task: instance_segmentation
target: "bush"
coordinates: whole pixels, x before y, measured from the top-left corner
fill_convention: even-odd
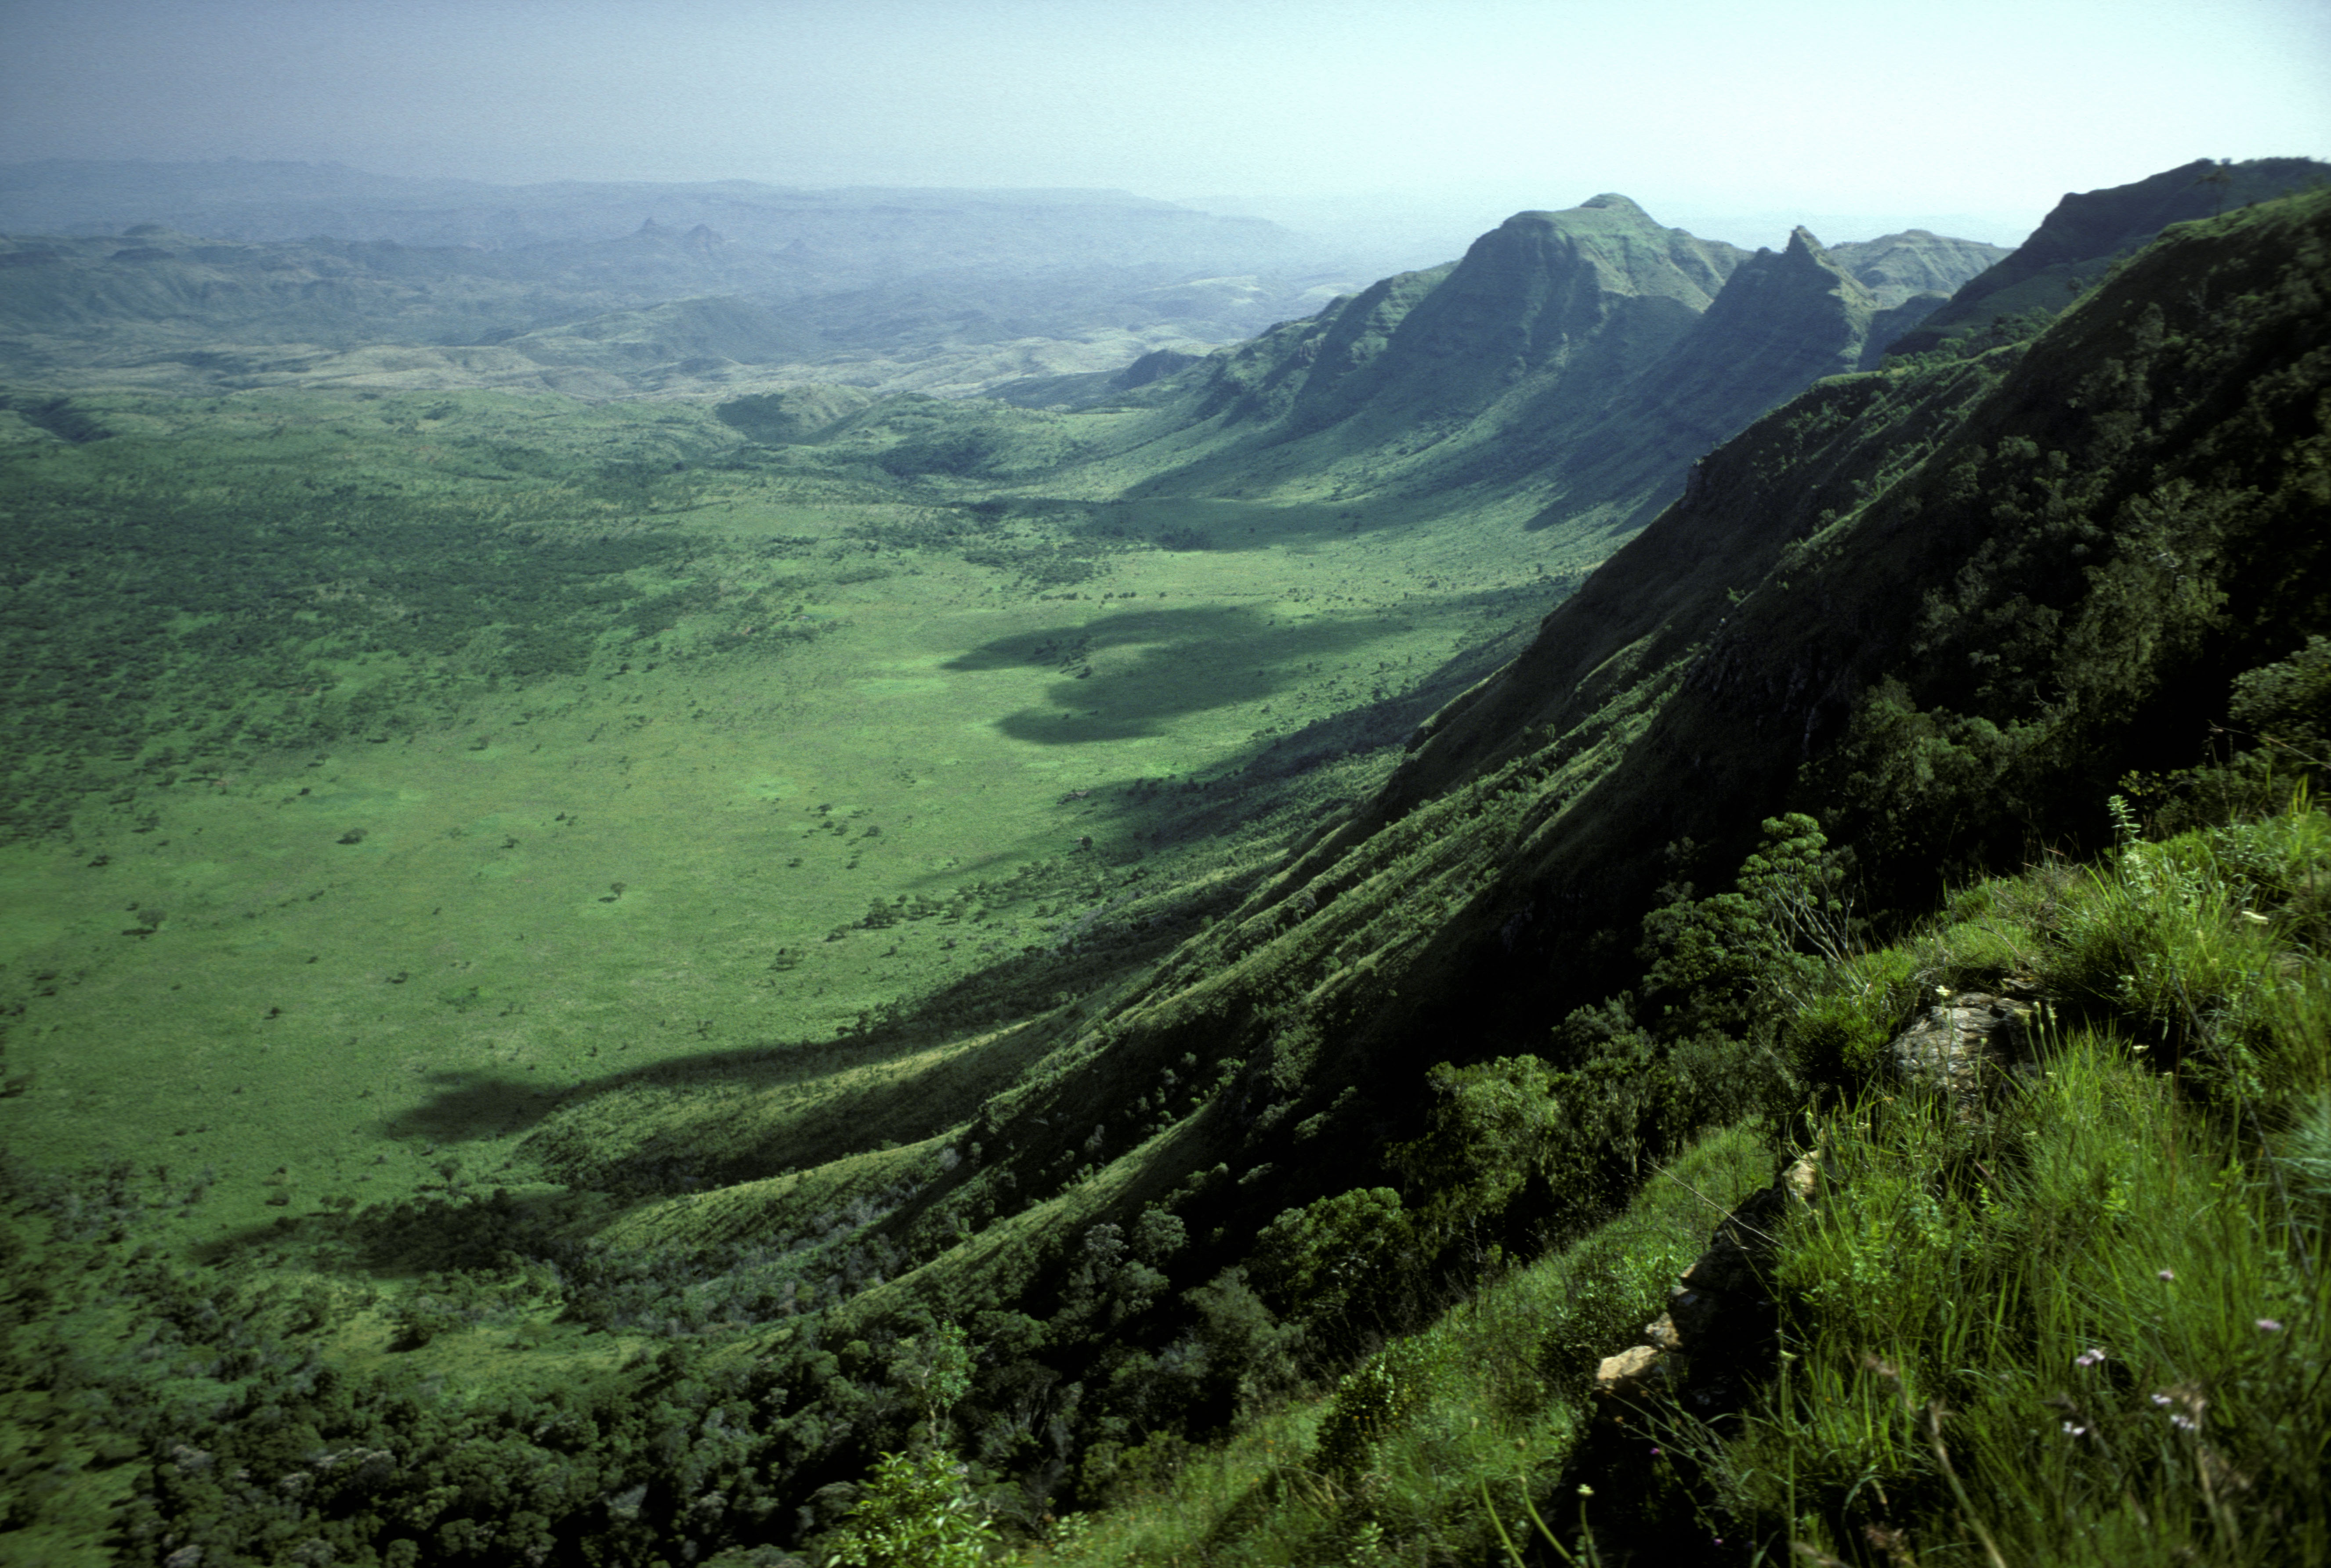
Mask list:
[[[1394,1342],[1363,1365],[1340,1379],[1318,1431],[1315,1459],[1320,1471],[1347,1480],[1362,1470],[1375,1443],[1431,1401],[1433,1393],[1433,1362],[1424,1339],[1404,1339]]]
[[[1409,1226],[1399,1195],[1390,1188],[1357,1189],[1281,1213],[1258,1237],[1252,1264],[1256,1278],[1293,1315],[1313,1326],[1342,1322],[1359,1304],[1385,1294],[1387,1286],[1403,1272],[1410,1247]]]
[[[975,1568],[985,1561],[988,1545],[1000,1539],[965,1482],[966,1468],[944,1450],[934,1449],[918,1456],[904,1451],[882,1454],[859,1498],[827,1544],[829,1563],[851,1568]]]
[[[1782,1049],[1799,1075],[1819,1081],[1837,1082],[1866,1076],[1879,1067],[1880,1055],[1921,1001],[1914,976],[1918,965],[1913,955],[1895,948],[1856,957],[1830,970],[1828,984],[1814,993],[1782,1026]]]

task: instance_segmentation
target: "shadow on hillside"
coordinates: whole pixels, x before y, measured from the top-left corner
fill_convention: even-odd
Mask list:
[[[425,1075],[433,1092],[427,1100],[382,1123],[385,1135],[398,1139],[422,1138],[433,1143],[463,1142],[498,1136],[538,1120],[563,1097],[526,1079],[494,1071],[442,1070]]]
[[[1043,1027],[1009,1028],[1042,1018],[1132,966],[1150,961],[1197,927],[1197,915],[1061,946],[1030,945],[918,997],[865,1014],[852,1031],[831,1041],[765,1041],[661,1059],[654,1064],[594,1076],[555,1092],[497,1073],[451,1071],[433,1075],[427,1099],[377,1124],[382,1136],[449,1145],[519,1134],[532,1135],[531,1149],[559,1178],[633,1196],[690,1191],[807,1167],[891,1141],[912,1143],[954,1125],[963,1109],[1013,1079],[1051,1039]],[[662,1126],[642,1136],[595,1124],[589,1102],[629,1091],[654,1093]],[[996,1038],[966,1050],[940,1054],[935,1048],[990,1031]],[[785,1104],[785,1091],[820,1086],[796,1110]],[[1229,888],[1213,893],[1209,908],[1238,894]],[[571,1131],[553,1118],[573,1111]]]

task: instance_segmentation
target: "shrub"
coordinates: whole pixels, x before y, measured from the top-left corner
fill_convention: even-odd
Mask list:
[[[1417,1338],[1397,1340],[1339,1382],[1319,1429],[1315,1457],[1320,1471],[1346,1479],[1357,1474],[1364,1467],[1373,1446],[1391,1430],[1403,1424],[1432,1397],[1434,1367],[1426,1340]]]
[[[1410,1231],[1399,1195],[1389,1188],[1357,1189],[1281,1213],[1258,1236],[1252,1266],[1257,1278],[1292,1313],[1312,1326],[1340,1322],[1359,1304],[1379,1295],[1403,1270]]]
[[[1806,1078],[1832,1082],[1865,1076],[1877,1068],[1881,1052],[1919,1002],[1915,955],[1898,948],[1858,956],[1831,968],[1827,984],[1814,993],[1782,1026],[1782,1048],[1794,1070]]]
[[[879,1459],[862,1492],[826,1545],[829,1563],[853,1568],[975,1568],[985,1560],[987,1545],[1000,1539],[964,1480],[966,1468],[943,1450],[933,1449],[918,1456],[905,1452],[885,1453]]]

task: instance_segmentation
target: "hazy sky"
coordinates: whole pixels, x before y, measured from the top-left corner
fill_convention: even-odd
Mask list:
[[[1114,186],[1173,199],[1247,196],[1263,212],[1303,199],[1502,214],[1621,190],[1667,222],[1763,243],[1794,219],[1837,241],[1913,220],[2012,243],[2064,192],[2121,183],[2198,157],[2331,153],[2331,0],[1954,0],[1953,4],[1766,0],[0,0],[0,163],[56,157],[338,160],[376,171],[495,180],[756,178],[777,183]]]

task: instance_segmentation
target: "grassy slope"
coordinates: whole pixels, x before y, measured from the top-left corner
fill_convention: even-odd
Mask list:
[[[1442,713],[1379,798],[1326,834],[1232,917],[1185,946],[1090,1036],[1093,1057],[992,1118],[1022,1170],[1074,1164],[1059,1126],[1131,1136],[1128,1086],[1146,1092],[1185,1056],[1226,1064],[1225,1088],[1189,1130],[1126,1158],[1166,1164],[1146,1186],[1128,1172],[1103,1194],[1062,1194],[1053,1235],[1161,1198],[1216,1244],[1184,1267],[1219,1266],[1289,1203],[1379,1181],[1384,1145],[1419,1129],[1414,1073],[1434,1059],[1545,1050],[1547,1024],[1629,974],[1633,921],[1663,879],[1736,859],[1755,820],[1797,801],[1837,813],[1889,904],[1923,898],[1954,858],[2021,849],[2025,835],[2081,832],[2121,771],[2197,748],[2232,672],[2289,648],[2318,616],[2319,573],[2290,546],[2297,515],[2318,505],[2323,442],[2308,392],[2322,376],[2308,303],[2321,276],[2326,206],[2314,201],[2184,233],[2029,351],[1945,370],[1828,383],[1707,461],[1690,496],[1565,603],[1517,662]],[[2060,450],[2093,488],[2054,493],[2059,532],[2033,534],[1960,478],[1977,450],[2051,474]],[[1965,681],[1968,653],[2011,646],[2031,613],[2047,639],[2004,689]],[[2065,380],[2135,375],[2155,390],[2138,418],[2102,398],[2068,416]],[[2212,476],[2179,518],[2158,519],[2147,492],[2182,471]],[[2215,594],[2149,572],[2165,548],[2206,569]],[[941,1296],[1002,1259],[973,1258],[934,1272]],[[1832,735],[1831,765],[1799,775],[1809,736]],[[1967,613],[1920,609],[1955,573]],[[2013,706],[2052,667],[2051,700],[2036,709]],[[1179,1174],[1215,1167],[1223,1178],[1162,1194]],[[1993,527],[2033,553],[2019,559],[1982,543]],[[1988,803],[2003,792],[2028,814],[2002,822]],[[1689,835],[1702,846],[1679,862],[1661,848]],[[2199,315],[2163,328],[2173,300]],[[1290,1162],[1286,1128],[1310,1145]],[[1925,533],[1902,531],[1927,506]]]
[[[1805,1128],[1822,1171],[1816,1208],[1793,1213],[1771,1270],[1784,1360],[1738,1414],[1706,1421],[1691,1401],[1648,1393],[1616,1407],[1586,1397],[1582,1370],[1638,1339],[1726,1209],[1767,1183],[1771,1137],[1743,1125],[1683,1150],[1620,1216],[1540,1261],[1481,1283],[1460,1310],[1387,1345],[1330,1392],[1270,1409],[1228,1443],[1121,1472],[1111,1507],[1074,1521],[1023,1562],[1242,1564],[1506,1561],[1495,1537],[1546,1538],[1569,1561],[1751,1563],[1793,1554],[1859,1563],[2000,1550],[2010,1563],[2313,1563],[2331,1550],[2331,1521],[2317,1482],[2326,1443],[2324,1231],[2331,1060],[2325,1058],[2318,880],[2331,866],[2331,819],[2306,809],[1968,886],[1908,940],[1797,981],[1782,1034],[1846,1012],[1864,1046],[1830,1076],[1839,1107]],[[1922,993],[2009,983],[2052,1006],[2027,1053],[1992,1081],[1980,1121],[1900,1082],[1870,1048],[1921,1011]],[[2139,984],[2116,973],[2143,953]]]

